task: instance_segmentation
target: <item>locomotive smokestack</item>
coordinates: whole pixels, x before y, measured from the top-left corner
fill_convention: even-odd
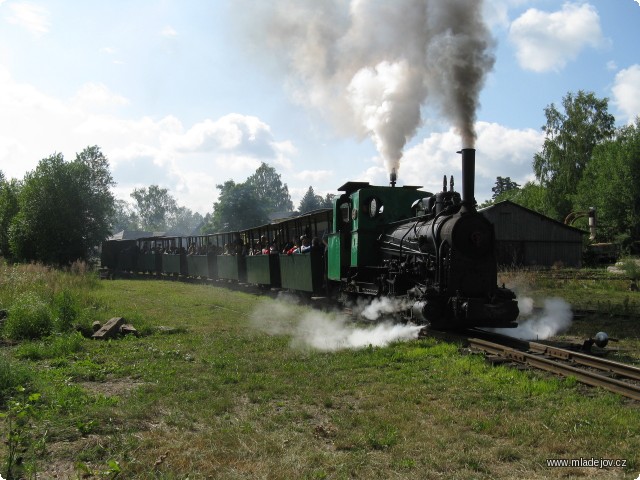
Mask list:
[[[390,175],[390,185],[391,187],[395,187],[397,179],[397,175],[396,170],[394,167]]]
[[[461,212],[475,211],[474,185],[475,179],[475,149],[466,148],[457,153],[462,153],[462,202]]]

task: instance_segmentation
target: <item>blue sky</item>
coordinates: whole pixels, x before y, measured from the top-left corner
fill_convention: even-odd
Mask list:
[[[87,145],[99,145],[110,160],[118,197],[129,200],[132,189],[157,184],[169,189],[179,203],[203,214],[210,212],[218,191],[214,187],[228,179],[243,181],[264,161],[274,166],[288,185],[295,205],[311,184],[319,195],[331,192],[350,179],[388,184],[387,168],[370,135],[347,123],[337,107],[346,105],[338,81],[328,96],[321,83],[307,82],[312,56],[296,56],[303,47],[322,47],[300,36],[309,26],[348,21],[348,12],[367,12],[367,5],[383,2],[327,0],[316,2],[268,1],[189,0],[84,2],[63,0],[0,0],[0,168],[8,177],[21,178],[43,158],[60,151],[70,160]],[[610,99],[610,111],[621,126],[640,114],[640,7],[637,0],[599,0],[562,2],[547,0],[493,0],[485,4],[482,16],[495,42],[495,62],[484,80],[474,125],[477,135],[476,200],[488,199],[497,176],[509,176],[520,184],[533,179],[531,165],[533,154],[541,149],[545,105],[559,104],[565,93],[585,90]],[[421,122],[402,150],[398,184],[422,185],[431,192],[440,189],[443,174],[453,174],[459,184],[459,159],[455,152],[464,145],[450,122],[427,97],[421,106]],[[386,18],[372,16],[362,20],[363,30],[384,48],[384,42],[405,27],[380,24]],[[277,44],[268,41],[274,32],[265,28],[281,28]],[[419,0],[398,0],[393,6],[415,5]],[[376,73],[383,72],[376,56],[370,52]],[[316,14],[331,7],[334,17]],[[280,23],[272,23],[277,9]]]

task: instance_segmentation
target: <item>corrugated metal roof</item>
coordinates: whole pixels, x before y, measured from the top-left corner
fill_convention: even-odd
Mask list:
[[[141,238],[148,237],[152,235],[150,232],[129,230],[123,230],[116,233],[107,239],[110,240],[135,240]]]
[[[481,213],[490,213],[496,210],[498,211],[507,207],[519,210],[526,214],[535,216],[542,220],[550,222],[564,229],[566,229],[583,234],[589,233],[585,231],[572,226],[567,225],[552,218],[535,211],[527,208],[509,200],[505,200],[484,208],[477,210]]]

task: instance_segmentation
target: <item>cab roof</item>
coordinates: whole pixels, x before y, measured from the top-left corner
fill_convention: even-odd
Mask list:
[[[369,182],[362,182],[350,181],[341,186],[338,190],[344,192],[348,195],[354,192],[363,188],[371,186]],[[423,187],[419,186],[413,186],[405,185],[401,187],[373,186],[379,188],[400,188],[408,190],[417,190]]]

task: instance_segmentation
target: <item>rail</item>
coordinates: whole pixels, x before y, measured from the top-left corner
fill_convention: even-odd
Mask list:
[[[529,343],[529,350],[534,353],[527,352],[504,345],[477,338],[468,338],[469,345],[472,350],[486,352],[508,360],[564,376],[572,376],[582,383],[603,388],[640,402],[640,385],[613,378],[594,371],[605,372],[636,381],[640,381],[640,369],[633,366],[607,360],[537,343]],[[569,362],[587,367],[594,370],[579,368],[565,362]]]

